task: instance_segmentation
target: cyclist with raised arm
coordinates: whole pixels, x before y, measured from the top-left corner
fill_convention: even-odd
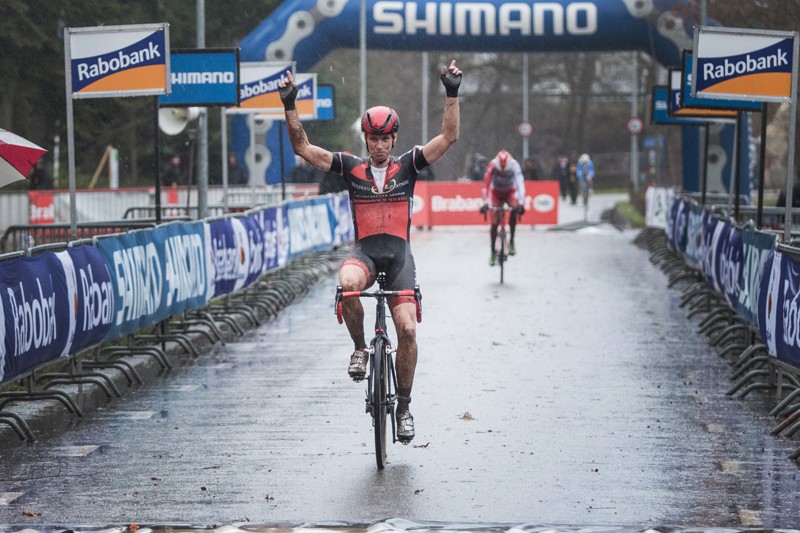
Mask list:
[[[489,211],[489,206],[498,208],[507,205],[512,209],[509,222],[510,228],[509,255],[516,255],[514,240],[517,217],[524,214],[525,184],[520,165],[507,150],[502,149],[489,164],[484,175],[484,186],[482,192],[483,205],[480,212],[484,214]],[[496,210],[492,213],[490,233],[491,254],[489,264],[495,267],[497,259],[496,243],[498,232],[498,226],[502,219],[502,212]]]
[[[409,242],[414,188],[419,172],[439,160],[458,139],[460,126],[458,91],[463,75],[453,59],[448,67],[441,67],[441,78],[446,94],[442,131],[424,146],[416,146],[398,157],[390,156],[398,137],[399,119],[395,110],[379,105],[366,110],[360,121],[368,154],[366,159],[342,152],[331,152],[310,143],[295,108],[297,89],[290,72],[280,86],[280,94],[285,110],[287,129],[294,152],[318,169],[341,175],[347,182],[356,237],[352,255],[343,261],[339,271],[339,283],[345,291],[363,291],[374,283],[378,272],[385,272],[387,277],[386,290],[406,290],[414,288],[417,276]],[[389,304],[398,339],[396,358],[398,401],[396,410],[397,438],[406,445],[415,435],[414,422],[409,406],[418,353],[416,338],[416,303],[413,297],[392,298]],[[368,357],[364,329],[364,311],[359,298],[348,298],[342,302],[342,315],[355,347],[347,372],[354,381],[361,381],[365,377]]]

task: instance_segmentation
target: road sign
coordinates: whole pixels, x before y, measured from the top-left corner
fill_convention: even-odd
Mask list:
[[[533,127],[529,121],[523,121],[518,124],[517,130],[518,134],[523,137],[530,137],[533,132]]]
[[[642,132],[643,126],[642,120],[638,116],[634,116],[629,118],[626,124],[626,129],[630,135],[636,135]]]

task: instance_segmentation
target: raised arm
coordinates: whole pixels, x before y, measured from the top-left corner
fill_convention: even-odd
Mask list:
[[[280,97],[285,109],[285,116],[288,134],[294,153],[302,158],[315,168],[325,171],[329,171],[331,167],[333,156],[331,152],[310,143],[298,115],[295,104],[297,93],[297,88],[290,71],[286,71],[288,76],[279,83]]]
[[[423,153],[428,163],[432,164],[439,160],[458,139],[460,127],[460,114],[458,92],[462,78],[462,71],[456,67],[456,61],[452,60],[449,67],[442,67],[441,74],[441,79],[446,91],[446,96],[443,121],[441,133],[429,141],[423,148]]]

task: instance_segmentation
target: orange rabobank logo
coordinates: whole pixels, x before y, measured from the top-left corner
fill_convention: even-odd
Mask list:
[[[136,93],[162,94],[169,92],[168,76],[169,60],[168,37],[163,26],[156,29],[130,31],[74,33],[71,37],[71,71],[73,95],[77,97],[131,92]]]
[[[703,95],[739,95],[774,99],[791,97],[791,92],[793,61],[793,39],[784,37],[728,35],[715,35],[701,58],[698,51],[696,71],[696,93]],[[724,53],[715,53],[722,48],[726,49]]]

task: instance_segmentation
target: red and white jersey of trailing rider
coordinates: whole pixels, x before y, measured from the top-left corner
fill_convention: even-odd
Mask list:
[[[413,203],[414,189],[419,172],[429,165],[423,155],[421,146],[417,146],[398,157],[391,157],[387,167],[381,169],[370,166],[369,160],[346,153],[339,152],[333,153],[333,160],[330,171],[342,175],[348,185],[349,195],[357,241],[375,235],[390,235],[408,241],[410,237],[410,227]]]

